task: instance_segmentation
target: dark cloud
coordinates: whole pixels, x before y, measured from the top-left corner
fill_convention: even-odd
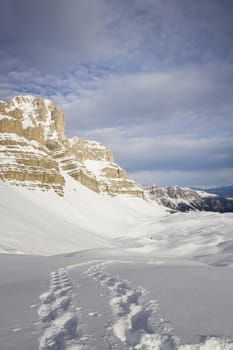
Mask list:
[[[159,67],[195,62],[199,62],[206,63],[213,59],[226,59],[226,55],[232,59],[233,50],[231,44],[233,32],[232,15],[233,17],[233,5],[231,0],[223,1],[219,2],[218,0],[209,1],[177,0],[148,0],[142,1],[121,1],[115,2],[114,10],[118,15],[115,20],[119,27],[118,37],[120,41],[128,45],[133,56],[134,54],[133,65],[137,58],[150,66]]]
[[[65,70],[67,65],[71,67],[75,64],[82,61],[87,61],[98,60],[98,57],[108,57],[111,44],[107,37],[105,30],[106,25],[109,18],[104,0],[92,1],[69,0],[68,2],[63,0],[34,0],[30,1],[26,0],[3,0],[0,5],[2,17],[0,25],[0,39],[9,57],[15,55],[19,60],[22,65],[38,65],[42,68],[47,68],[55,70],[57,64],[61,70]]]
[[[48,67],[54,71],[56,67],[63,70],[69,69],[79,63],[97,62],[115,59],[114,65],[119,65],[127,69],[151,67],[174,65],[195,62],[208,62],[213,59],[233,59],[232,43],[233,27],[232,21],[233,7],[231,0],[220,1],[214,0],[209,1],[176,0],[172,1],[156,0],[135,1],[127,0],[122,1],[106,0],[71,0],[67,1],[63,0],[2,0],[0,6],[1,11],[0,40],[2,51],[6,52],[9,57],[17,57],[22,65],[38,65],[44,69]]]

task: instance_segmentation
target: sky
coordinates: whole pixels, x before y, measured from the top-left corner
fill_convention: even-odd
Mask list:
[[[28,94],[48,98],[56,102],[66,114],[66,134],[102,142],[113,150],[115,159],[135,181],[144,184],[195,186],[213,186],[233,184],[233,0],[227,0],[1,0],[0,5],[1,16],[0,27],[0,99],[7,101],[15,96]]]

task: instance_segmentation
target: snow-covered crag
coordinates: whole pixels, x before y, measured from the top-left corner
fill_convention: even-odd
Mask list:
[[[160,204],[171,209],[181,211],[183,212],[191,210],[209,211],[220,212],[233,212],[233,200],[222,197],[202,191],[191,190],[190,188],[180,187],[176,186],[170,187],[164,187],[162,188],[158,186],[153,185],[144,187],[146,196],[150,199],[156,201]]]
[[[51,189],[60,195],[63,195],[66,177],[68,175],[72,177],[95,192],[106,192],[111,195],[122,194],[127,194],[139,197],[143,196],[143,189],[133,181],[128,178],[127,173],[114,162],[112,151],[98,142],[82,140],[76,137],[69,139],[64,134],[64,114],[52,101],[32,96],[17,96],[7,103],[0,101],[0,179],[9,181],[11,184],[18,185],[30,188],[40,188],[43,190]]]

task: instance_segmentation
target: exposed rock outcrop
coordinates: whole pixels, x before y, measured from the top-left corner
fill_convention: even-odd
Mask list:
[[[43,190],[52,189],[56,191],[59,195],[63,195],[65,183],[65,177],[70,176],[92,190],[98,192],[105,192],[111,195],[124,194],[135,196],[143,197],[143,189],[133,181],[129,179],[127,173],[114,162],[112,151],[101,144],[93,141],[82,140],[77,137],[69,139],[64,134],[64,114],[52,101],[32,96],[17,96],[8,103],[0,102],[0,179],[9,181],[13,184],[23,186],[30,188],[38,187]]]
[[[150,186],[144,187],[146,197],[157,202],[162,205],[176,211],[180,211],[184,212],[192,210],[208,211],[219,212],[233,212],[233,199],[228,199],[215,195],[207,193],[203,191],[198,191],[176,186],[172,187],[163,187],[163,188],[153,185],[155,186]]]
[[[60,174],[59,165],[54,158],[52,153],[47,146],[52,136],[61,139],[62,135],[61,124],[64,123],[64,117],[54,104],[46,100],[28,96],[26,97],[16,97],[8,103],[0,103],[0,179],[9,181],[13,184],[31,188],[37,187],[44,190],[51,189],[55,190],[59,195],[63,195],[63,189],[65,182],[64,177]],[[53,113],[55,113],[56,118],[52,119]]]

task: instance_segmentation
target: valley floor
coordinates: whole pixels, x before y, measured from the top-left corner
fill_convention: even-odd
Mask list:
[[[0,182],[0,252],[5,254],[0,255],[0,350],[188,350],[233,350],[233,308],[232,304],[233,286],[232,272],[233,262],[233,214],[197,212],[170,214],[163,206],[140,199],[124,196],[111,197],[93,192],[73,180],[68,180],[63,198],[51,192],[32,191]]]
[[[147,257],[127,251],[114,249],[96,249],[77,253],[49,257],[10,255],[0,255],[0,350],[89,350],[125,350],[129,349],[152,350],[158,349],[165,350],[233,350],[233,312],[232,300],[233,290],[232,267],[206,265],[202,262],[154,255]]]

